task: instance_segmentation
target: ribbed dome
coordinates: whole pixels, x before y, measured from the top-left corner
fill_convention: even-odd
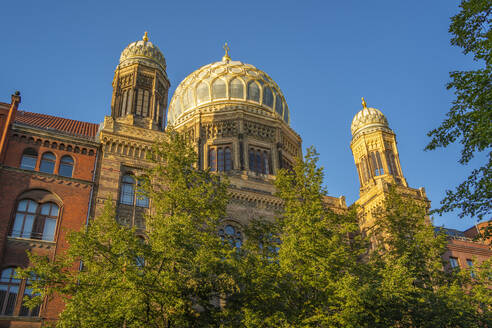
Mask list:
[[[157,46],[148,40],[147,31],[145,34],[142,39],[142,40],[134,42],[130,44],[125,48],[121,54],[120,59],[119,66],[124,67],[136,63],[143,63],[152,67],[160,68],[165,75],[166,66],[166,62],[164,56]]]
[[[351,132],[353,137],[358,133],[362,131],[367,129],[379,127],[389,129],[389,126],[386,118],[382,112],[377,109],[373,108],[368,108],[363,98],[363,109],[356,114],[353,119],[351,126]]]
[[[289,110],[284,97],[278,85],[264,72],[251,65],[236,61],[231,61],[227,53],[221,61],[206,65],[193,72],[179,84],[171,100],[168,113],[168,124],[175,124],[186,115],[193,113],[196,109],[206,107],[211,104],[225,103],[230,104],[245,105],[267,116],[280,118],[288,124],[290,119]]]

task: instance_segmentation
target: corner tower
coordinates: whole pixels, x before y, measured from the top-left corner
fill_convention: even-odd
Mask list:
[[[404,197],[409,197],[425,203],[429,204],[423,187],[416,189],[409,187],[403,173],[400,162],[395,133],[390,128],[386,117],[378,109],[367,107],[365,100],[362,98],[362,109],[354,116],[351,126],[352,140],[350,144],[360,181],[360,198],[355,202],[359,206],[360,226],[363,232],[372,226],[374,218],[372,214],[373,210],[380,206],[388,193],[390,185],[396,186],[396,191]]]
[[[351,126],[352,140],[350,145],[354,158],[360,182],[360,194],[361,196],[377,184],[377,180],[383,180],[387,182],[404,186],[408,186],[402,171],[399,158],[395,133],[390,128],[386,118],[378,109],[367,107],[365,100],[362,98],[363,109],[358,112],[353,119]]]
[[[135,178],[151,165],[146,159],[146,155],[150,150],[154,141],[163,136],[165,116],[167,105],[168,90],[170,85],[166,72],[166,61],[158,47],[150,42],[146,31],[143,39],[129,44],[122,52],[113,79],[113,89],[111,105],[111,115],[105,117],[104,122],[100,128],[98,136],[101,143],[101,155],[98,161],[95,195],[95,209],[91,217],[96,217],[101,213],[105,200],[112,199],[116,209],[118,221],[122,224],[145,228],[144,216],[150,205],[149,200],[136,195],[137,186]]]
[[[142,40],[131,43],[125,48],[121,54],[119,62],[116,68],[113,83],[113,92],[111,106],[111,117],[115,120],[131,125],[134,125],[155,130],[162,130],[166,112],[168,93],[170,84],[166,72],[166,62],[164,56],[157,46],[150,42],[146,31]]]

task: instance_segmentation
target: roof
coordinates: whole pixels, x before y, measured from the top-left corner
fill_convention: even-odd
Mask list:
[[[17,111],[15,119],[15,123],[18,123],[48,130],[52,130],[66,134],[87,138],[91,139],[95,137],[99,128],[99,124],[91,123],[42,114],[23,111]]]

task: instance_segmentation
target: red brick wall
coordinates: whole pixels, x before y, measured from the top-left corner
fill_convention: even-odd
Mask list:
[[[71,230],[79,230],[83,228],[87,219],[88,208],[92,187],[92,179],[98,144],[91,142],[79,141],[61,135],[47,135],[43,130],[39,134],[31,134],[25,131],[11,131],[4,166],[0,168],[0,269],[12,266],[19,266],[24,267],[28,265],[26,250],[30,250],[34,253],[53,257],[64,252],[67,248],[66,233]],[[33,189],[43,189],[55,195],[60,201],[61,206],[56,229],[54,242],[15,238],[8,237],[12,225],[19,196],[23,193]],[[21,159],[24,149],[30,147],[38,151],[38,162],[35,171],[31,171],[19,169]],[[49,174],[38,172],[41,155],[46,151],[51,151],[56,157],[55,169],[54,174]],[[55,298],[45,307],[41,309],[41,317],[49,319],[56,319],[59,313],[63,308],[63,301],[59,298]],[[60,159],[63,155],[70,155],[74,160],[73,178],[58,177],[58,170]],[[19,300],[16,307],[20,306]]]

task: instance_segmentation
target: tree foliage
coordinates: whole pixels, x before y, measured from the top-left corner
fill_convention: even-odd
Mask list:
[[[56,327],[206,327],[218,325],[224,318],[218,302],[221,295],[232,293],[238,289],[234,279],[229,273],[227,258],[232,251],[229,243],[223,243],[216,233],[220,219],[224,217],[227,200],[227,184],[208,172],[195,169],[196,155],[184,137],[172,131],[164,139],[154,145],[152,154],[155,164],[141,180],[142,188],[151,199],[152,211],[146,218],[145,240],[138,236],[138,230],[117,223],[113,206],[108,203],[102,216],[91,222],[86,231],[72,232],[68,238],[70,246],[66,255],[50,262],[44,257],[29,256],[34,267],[25,271],[24,275],[35,274],[38,278],[33,284],[34,290],[42,297],[58,294],[64,297],[66,306]],[[82,261],[83,270],[76,270],[74,264]]]
[[[374,225],[364,234],[360,232],[357,207],[344,211],[334,212],[330,208],[323,185],[323,170],[317,166],[318,155],[311,147],[302,161],[298,159],[291,170],[280,170],[276,180],[278,195],[285,203],[276,222],[255,218],[244,228],[245,240],[239,248],[225,236],[220,237],[217,232],[224,216],[227,202],[227,184],[221,176],[195,169],[196,154],[183,136],[171,131],[166,138],[154,146],[152,157],[155,165],[140,178],[142,191],[151,198],[152,210],[146,221],[145,242],[139,236],[143,231],[116,223],[114,205],[108,202],[102,216],[97,218],[83,231],[70,233],[68,253],[52,261],[47,258],[29,255],[33,266],[19,272],[23,278],[31,277],[34,296],[27,304],[35,306],[45,298],[61,294],[66,304],[56,327],[230,327],[303,328],[336,327],[491,327],[491,276],[490,261],[473,268],[474,279],[471,271],[449,272],[444,270],[441,258],[446,242],[442,234],[436,237],[428,219],[425,202],[404,197],[393,189],[380,208],[374,212]]]
[[[449,31],[452,35],[451,44],[463,48],[464,54],[472,54],[475,61],[483,64],[483,68],[467,71],[454,71],[450,73],[451,80],[446,87],[454,90],[456,97],[445,119],[439,127],[429,132],[428,136],[432,138],[426,149],[430,150],[440,147],[445,147],[455,142],[462,143],[460,163],[465,165],[479,152],[485,153],[486,163],[480,167],[473,170],[468,178],[453,191],[446,191],[446,197],[441,201],[442,206],[437,212],[442,213],[456,209],[460,210],[460,218],[467,215],[487,220],[492,212],[492,78],[492,0],[462,0],[460,5],[461,11],[451,18],[451,23]]]

